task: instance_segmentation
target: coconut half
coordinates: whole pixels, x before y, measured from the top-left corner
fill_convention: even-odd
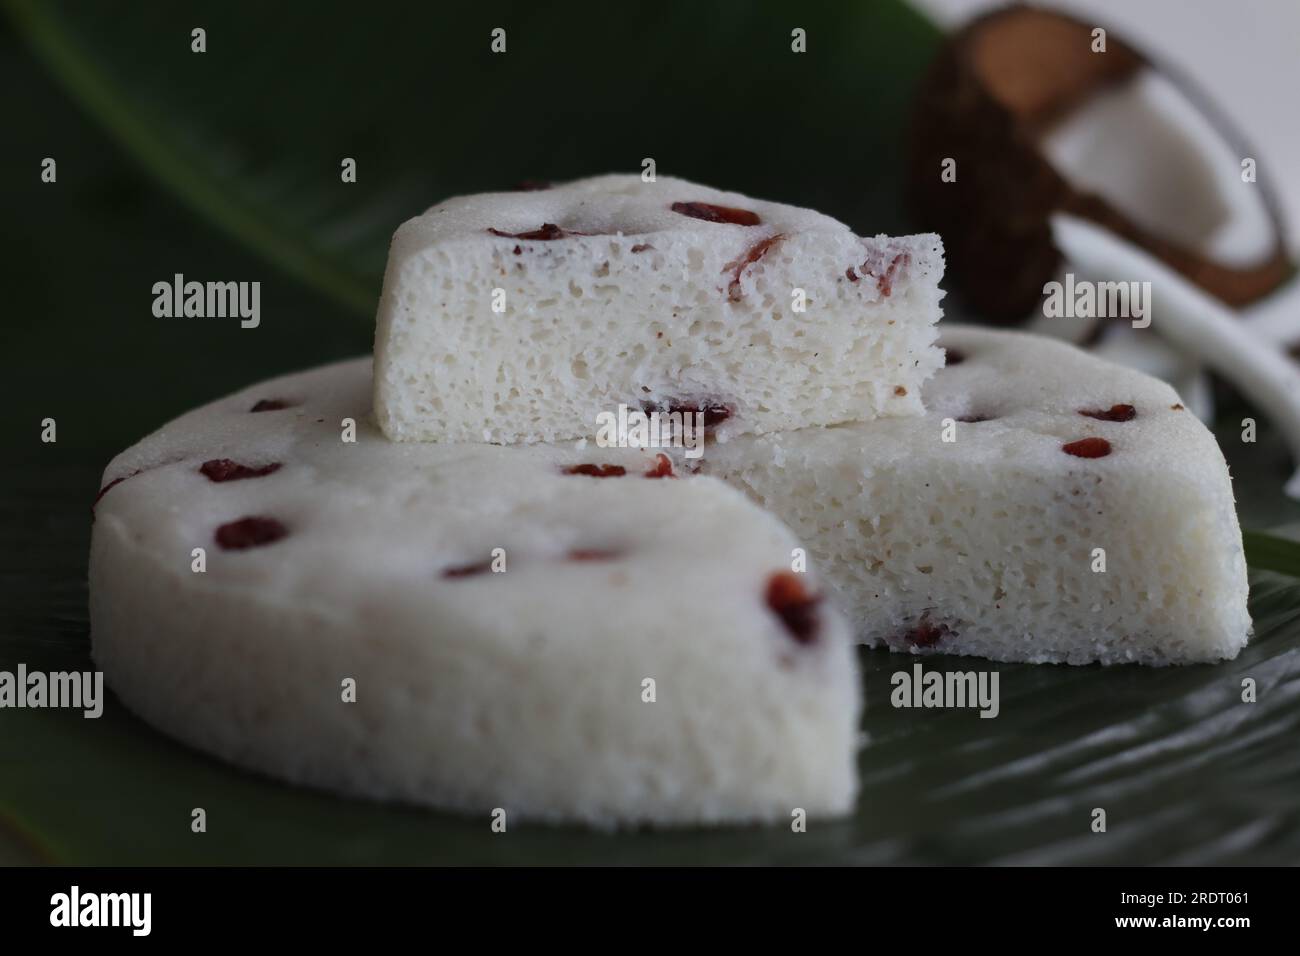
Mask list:
[[[986,319],[1017,323],[1038,308],[1044,284],[1059,275],[1062,257],[1048,220],[1057,211],[1089,221],[1147,252],[1226,305],[1237,308],[1269,296],[1293,274],[1280,211],[1259,158],[1225,116],[1192,82],[1106,31],[1104,53],[1097,49],[1096,25],[1046,10],[1012,5],[972,21],[948,40],[922,83],[915,106],[910,141],[909,195],[921,225],[944,235],[951,275],[971,307]],[[1252,180],[1243,179],[1243,161],[1253,159]]]

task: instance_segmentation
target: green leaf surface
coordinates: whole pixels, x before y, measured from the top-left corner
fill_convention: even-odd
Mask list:
[[[91,4],[55,0],[3,0],[20,31],[81,106],[162,183],[238,241],[367,318],[372,317],[389,238],[398,223],[448,195],[511,187],[524,179],[566,179],[597,172],[640,171],[643,158],[654,157],[659,171],[831,210],[873,233],[901,225],[898,123],[915,81],[939,40],[936,30],[899,0],[791,8],[774,0],[668,4],[627,17],[603,3],[485,5],[478,3],[381,4],[232,2]],[[794,25],[806,29],[814,54],[798,56],[789,50]],[[490,53],[490,32],[499,26],[507,30],[507,53]],[[342,158],[358,160],[358,182],[340,182]],[[191,29],[207,30],[207,53],[191,52]]]
[[[971,711],[904,711],[889,706],[891,674],[912,667],[916,659],[881,651],[861,651],[867,700],[861,768],[864,789],[855,816],[795,834],[783,827],[599,834],[575,828],[518,825],[505,837],[490,833],[488,821],[340,799],[251,775],[173,742],[130,715],[112,698],[99,720],[66,710],[5,710],[0,738],[0,859],[94,864],[917,863],[1292,863],[1300,859],[1300,811],[1295,798],[1300,762],[1300,580],[1264,572],[1251,576],[1255,637],[1237,660],[1218,665],[1169,668],[992,665],[972,658],[925,658],[926,669],[996,669],[1000,674],[1001,714],[990,721]],[[0,512],[4,607],[22,609],[0,640],[0,669],[89,669],[84,573],[89,501],[98,482],[98,461],[23,469]],[[1300,544],[1269,539],[1284,562],[1300,557]],[[1107,809],[1108,833],[1089,832],[1093,807]],[[190,833],[190,811],[207,810],[209,833]],[[1242,702],[1242,680],[1255,681],[1257,703]]]
[[[635,21],[606,4],[452,4],[86,3],[0,0],[44,71],[22,59],[0,30],[0,80],[14,92],[14,147],[0,154],[6,208],[22,226],[0,234],[0,258],[13,265],[11,321],[0,330],[8,402],[0,499],[0,669],[68,670],[89,668],[85,575],[90,501],[112,453],[188,407],[267,375],[354,353],[365,345],[389,235],[399,221],[450,194],[626,168],[654,156],[660,171],[824,209],[864,232],[904,230],[898,131],[912,84],[939,40],[935,30],[896,0],[797,6],[769,1],[655,6]],[[914,659],[864,650],[863,793],[855,816],[796,835],[784,827],[598,834],[571,828],[522,826],[495,837],[485,821],[339,799],[240,772],[154,732],[111,699],[100,720],[50,709],[0,711],[0,862],[117,864],[642,863],[1296,862],[1299,858],[1300,590],[1297,547],[1274,535],[1247,535],[1256,636],[1236,662],[1166,669],[992,665],[1001,673],[1002,715],[893,710],[888,679]],[[157,322],[148,315],[149,283],[184,269],[211,278],[259,278],[262,261],[317,290],[314,298],[287,281],[266,283],[269,319],[253,338],[237,329]],[[1243,523],[1261,529],[1300,520],[1300,509],[1278,492],[1288,462],[1273,433],[1248,447],[1227,427],[1219,436],[1231,460]],[[60,188],[37,184],[31,157],[59,156]],[[36,423],[47,413],[59,418],[59,444],[38,445]],[[488,32],[500,24],[509,30],[509,54],[488,54]],[[926,668],[985,668],[977,659],[926,658]],[[809,54],[789,53],[791,27],[808,29]],[[339,183],[339,160],[358,159],[359,183]],[[192,27],[208,29],[208,54],[188,51]],[[1091,808],[1107,808],[1108,833],[1089,832]],[[190,833],[192,808],[207,810],[209,833]],[[1245,677],[1256,682],[1258,702],[1240,700]]]
[[[1261,532],[1248,530],[1242,533],[1248,563],[1252,568],[1277,572],[1294,577],[1300,578],[1300,547],[1294,540]]]

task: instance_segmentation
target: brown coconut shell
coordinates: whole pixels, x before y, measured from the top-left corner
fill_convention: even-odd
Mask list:
[[[1093,24],[1032,7],[1015,5],[979,17],[948,39],[923,80],[916,99],[909,136],[909,199],[920,226],[942,234],[954,283],[974,309],[988,319],[1008,323],[1019,321],[1037,307],[1044,284],[1056,277],[1062,256],[1052,241],[1049,217],[1060,210],[1094,222],[1138,245],[1229,306],[1240,307],[1270,294],[1292,274],[1279,207],[1261,176],[1259,184],[1271,226],[1270,253],[1246,267],[1213,261],[1195,250],[1141,226],[1103,196],[1078,189],[1054,168],[1038,145],[1042,132],[1102,89],[1125,82],[1146,68],[1161,69],[1108,29],[1105,54],[1091,52]],[[1164,71],[1240,155],[1254,155],[1203,95],[1183,78]],[[956,159],[956,182],[943,183],[939,175],[945,158]]]

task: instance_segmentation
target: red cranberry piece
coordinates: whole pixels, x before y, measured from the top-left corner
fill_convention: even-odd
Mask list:
[[[97,493],[92,504],[92,512],[93,514],[94,508],[107,492],[114,487],[139,473],[140,472],[136,471],[112,480],[102,488]]]
[[[600,465],[588,463],[566,467],[562,472],[567,475],[583,475],[596,478],[620,477],[626,475],[626,467],[618,465]]]
[[[641,402],[641,409],[647,416],[656,412],[662,414],[689,413],[703,416],[703,425],[706,430],[710,430],[730,418],[734,413],[734,409],[727,405],[715,402],[680,402],[675,400],[657,404],[647,401]]]
[[[673,466],[671,461],[666,454],[658,453],[656,456],[655,463],[651,466],[650,470],[646,472],[645,477],[654,479],[663,478],[675,478]]]
[[[728,296],[731,301],[739,301],[743,296],[743,291],[741,285],[741,277],[745,269],[750,265],[759,261],[776,243],[785,238],[783,234],[776,234],[753,244],[740,258],[729,263],[723,269],[723,273],[732,272],[732,278],[728,286]]]
[[[761,218],[752,211],[700,202],[675,202],[670,207],[672,211],[690,217],[714,223],[725,223],[746,226],[757,226],[761,224]]]
[[[940,623],[934,623],[924,619],[904,634],[903,639],[906,644],[916,647],[927,648],[936,646],[939,642],[953,633],[947,625]]]
[[[92,503],[92,523],[94,522],[96,508],[99,502],[109,490],[125,481],[153,468],[175,463],[178,459],[168,459],[142,469],[138,469],[127,474],[114,479],[98,491]]]
[[[492,228],[486,230],[491,234],[499,237],[514,238],[529,241],[549,241],[561,239],[574,235],[584,235],[583,233],[573,232],[563,229],[554,223],[544,223],[538,230],[516,233],[511,233]]]
[[[883,274],[877,277],[877,287],[882,297],[889,297],[892,292],[893,284],[902,265],[910,258],[907,253],[900,253],[893,258]]]
[[[515,191],[544,191],[552,188],[552,184],[550,181],[537,179],[526,179],[517,183],[514,187]]]
[[[291,403],[281,399],[263,399],[256,402],[250,411],[254,413],[261,412],[280,410],[291,407]]]
[[[774,573],[769,579],[766,591],[766,604],[781,620],[795,641],[806,646],[815,640],[819,622],[817,608],[821,600],[820,596],[809,595],[799,575],[789,571]]]
[[[252,467],[235,462],[229,459],[214,459],[204,462],[199,469],[200,473],[213,482],[224,482],[265,476],[275,472],[281,467],[281,463],[276,462],[260,467]]]
[[[900,385],[895,387],[893,391],[894,395],[900,397],[905,397],[907,394],[907,389],[903,386]]]
[[[1106,439],[1098,437],[1089,437],[1062,445],[1062,450],[1067,454],[1081,458],[1092,459],[1105,457],[1111,453],[1111,445]]]
[[[242,550],[267,545],[288,535],[288,529],[277,519],[260,516],[250,516],[218,526],[215,535],[216,543],[225,550]]]
[[[860,280],[860,276],[856,272],[853,267],[846,268],[846,277],[852,282],[857,282]]]
[[[857,282],[859,275],[874,277],[877,287],[881,297],[890,297],[895,282],[901,269],[910,262],[910,254],[906,252],[897,253],[886,263],[883,252],[877,249],[871,249],[867,259],[857,266],[849,268],[845,273],[851,281]]]
[[[632,246],[630,251],[634,254],[638,254],[642,252],[655,249],[653,245],[648,243],[640,243]]]
[[[129,474],[114,479],[99,490],[92,503],[92,524],[95,519],[95,511],[99,502],[109,490],[128,479],[140,474],[140,471],[136,471]]]
[[[1095,419],[1112,422],[1125,422],[1133,420],[1137,414],[1134,406],[1129,404],[1115,404],[1108,409],[1102,410],[1080,410],[1078,414]]]
[[[490,572],[492,567],[490,559],[477,563],[459,566],[450,567],[443,570],[441,577],[451,579],[474,576]]]
[[[568,552],[567,556],[568,560],[578,562],[594,562],[614,560],[621,556],[621,552],[607,549],[583,548],[585,549],[574,549]]]

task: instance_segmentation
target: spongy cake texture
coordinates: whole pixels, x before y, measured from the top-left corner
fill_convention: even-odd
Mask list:
[[[605,479],[567,469],[610,461],[599,449],[391,444],[370,422],[371,362],[361,359],[263,383],[183,416],[120,455],[108,466],[94,524],[90,572],[93,656],[122,702],[154,726],[192,745],[276,777],[352,795],[458,809],[484,817],[501,807],[509,819],[577,820],[600,826],[788,820],[796,807],[816,816],[845,813],[853,804],[859,685],[848,625],[825,604],[782,616],[768,594],[773,574],[789,572],[795,540],[780,523],[714,478],[647,479],[662,462],[646,452],[613,449],[627,474]],[[505,573],[489,570],[494,547],[504,549]],[[195,571],[196,547],[206,550],[206,569]],[[344,441],[349,417],[356,422],[356,443]],[[355,681],[355,703],[342,700],[348,679]]]
[[[743,439],[708,449],[701,469],[741,488],[788,523],[804,540],[863,641],[910,652],[979,655],[1002,661],[1171,664],[1234,658],[1249,638],[1246,568],[1229,475],[1217,442],[1165,383],[1042,337],[946,325],[941,340],[950,360],[925,389],[925,417],[880,421]]]
[[[600,414],[622,405],[645,410],[708,409],[717,439],[838,422],[921,414],[920,386],[941,363],[935,340],[944,257],[938,236],[857,238],[844,224],[813,211],[719,191],[666,176],[644,183],[639,175],[606,175],[539,191],[472,195],[446,201],[400,226],[393,238],[377,320],[375,410],[382,430],[391,440],[512,443],[591,437]]]

